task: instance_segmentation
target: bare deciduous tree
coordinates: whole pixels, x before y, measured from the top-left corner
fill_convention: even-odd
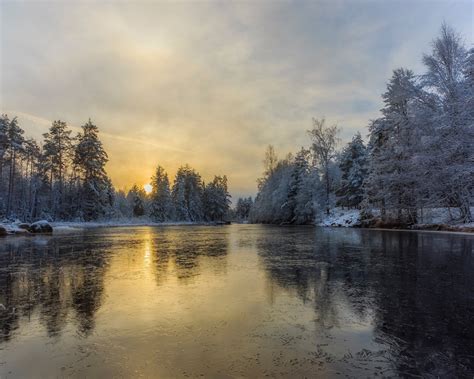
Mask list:
[[[325,185],[325,192],[326,196],[325,201],[326,214],[329,214],[330,208],[331,179],[330,174],[330,164],[336,153],[336,148],[339,141],[338,134],[340,130],[336,124],[327,127],[324,116],[321,120],[313,118],[313,128],[307,131],[312,141],[312,145],[311,148],[314,156],[315,162],[320,168],[323,174]]]

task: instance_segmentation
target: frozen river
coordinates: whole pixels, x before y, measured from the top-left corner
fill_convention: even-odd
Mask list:
[[[277,227],[253,225],[232,225],[220,227],[197,226],[100,228],[48,236],[3,238],[0,242],[0,377],[137,377],[301,377],[406,376],[473,377],[474,370],[474,236],[454,234],[301,227]]]

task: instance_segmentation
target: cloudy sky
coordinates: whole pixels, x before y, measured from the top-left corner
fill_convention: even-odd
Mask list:
[[[147,183],[156,165],[161,163],[172,175],[180,164],[188,163],[199,171],[207,181],[214,174],[228,174],[232,195],[255,194],[256,179],[262,171],[262,157],[266,145],[273,144],[280,156],[309,143],[305,132],[311,125],[311,118],[323,116],[342,127],[342,138],[347,141],[356,130],[365,134],[368,120],[376,116],[381,105],[380,96],[393,68],[403,66],[422,73],[421,55],[430,50],[430,44],[444,20],[460,32],[468,46],[472,46],[474,11],[471,1],[249,1],[230,2],[80,1],[0,1],[0,112],[18,116],[27,135],[39,138],[54,119],[65,120],[75,129],[90,117],[100,128],[102,138],[110,159],[107,169],[115,185],[120,188]]]

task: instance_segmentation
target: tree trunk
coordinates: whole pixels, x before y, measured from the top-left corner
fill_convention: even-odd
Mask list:
[[[330,190],[329,171],[328,164],[326,164],[326,174],[325,172],[326,180],[326,214],[328,215],[330,214],[329,199]]]
[[[9,217],[10,215],[12,204],[12,199],[14,187],[15,164],[16,156],[15,151],[16,150],[12,149],[12,155],[10,165],[9,181],[7,205],[6,216]]]

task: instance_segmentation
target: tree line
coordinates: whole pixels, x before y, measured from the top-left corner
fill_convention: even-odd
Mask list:
[[[81,126],[81,130],[75,137],[65,122],[59,120],[53,122],[48,132],[44,134],[41,147],[34,139],[24,137],[24,130],[20,127],[16,117],[11,119],[5,114],[0,117],[0,217],[30,221],[39,219],[62,220],[80,219],[85,220],[92,220],[104,217],[111,212],[114,192],[112,184],[105,171],[105,165],[109,159],[98,136],[98,128],[90,120]]]
[[[410,69],[401,68],[394,70],[382,96],[383,104],[380,117],[370,122],[367,145],[359,133],[342,149],[338,151],[339,129],[336,125],[327,125],[324,119],[313,119],[313,126],[308,132],[310,146],[279,160],[272,145],[267,149],[264,162],[265,170],[262,178],[258,180],[258,193],[249,214],[251,222],[309,224],[328,213],[336,206],[362,209],[365,216],[369,218],[374,210],[380,211],[379,217],[385,221],[401,223],[416,223],[423,215],[423,209],[440,207],[457,208],[460,221],[470,223],[473,219],[470,208],[474,201],[474,49],[467,50],[458,34],[447,25],[443,25],[439,37],[433,41],[431,53],[422,56],[426,72],[416,76]]]
[[[54,121],[40,144],[33,139],[24,137],[24,131],[20,126],[16,117],[11,119],[5,114],[0,117],[0,218],[13,220],[32,221],[39,219],[71,221],[85,221],[146,216],[157,222],[174,221],[214,221],[223,220],[229,209],[230,201],[226,176],[215,176],[213,180],[206,185],[197,171],[187,165],[179,168],[172,186],[164,169],[159,165],[152,179],[152,194],[146,194],[144,190],[135,185],[128,192],[115,190],[105,170],[108,157],[99,138],[99,129],[90,120],[81,127],[81,131],[72,137],[72,131],[64,121]]]
[[[343,148],[339,149],[339,128],[335,125],[328,125],[325,119],[314,119],[308,134],[310,146],[280,159],[270,145],[265,153],[263,177],[258,180],[257,198],[239,198],[234,209],[229,213],[230,198],[226,176],[215,176],[211,182],[205,184],[199,173],[187,165],[179,168],[172,185],[163,167],[158,166],[152,179],[152,194],[135,185],[129,192],[115,190],[105,170],[108,158],[98,135],[98,128],[89,119],[75,137],[64,121],[54,121],[40,144],[24,135],[16,117],[0,116],[0,217],[28,221],[39,219],[60,220],[89,220],[147,216],[156,221],[217,221],[227,217],[264,223],[313,223],[337,206],[361,209],[368,218],[374,210],[380,211],[381,220],[413,224],[423,217],[423,209],[442,207],[457,208],[460,221],[471,222],[474,193],[474,49],[467,50],[458,34],[447,25],[443,25],[439,37],[433,41],[431,53],[423,56],[425,72],[417,76],[407,68],[395,69],[382,96],[383,104],[380,117],[370,122],[367,144],[359,133]]]
[[[213,180],[208,183],[204,182],[199,173],[188,165],[184,165],[179,168],[171,185],[167,174],[163,167],[157,166],[150,183],[152,187],[151,193],[147,194],[144,189],[135,185],[127,192],[119,190],[116,194],[116,213],[121,217],[129,218],[147,216],[157,222],[182,221],[190,222],[207,221],[222,221],[226,219],[230,206],[230,197],[226,176],[214,176]]]

